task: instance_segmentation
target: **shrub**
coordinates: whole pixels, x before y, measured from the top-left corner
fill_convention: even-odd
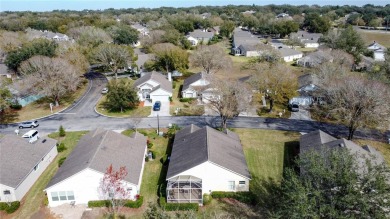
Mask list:
[[[172,102],[173,100],[173,98],[171,97],[169,97],[169,101]]]
[[[88,207],[109,207],[111,204],[109,200],[92,200],[94,201],[89,201],[88,203]]]
[[[147,155],[145,158],[145,162],[148,162],[149,161],[149,157]]]
[[[65,130],[62,125],[59,127],[59,135],[60,137],[64,137],[66,134]]]
[[[3,211],[4,211],[8,214],[10,214],[16,211],[20,206],[20,202],[19,201],[15,201],[13,202],[8,203],[6,202],[0,202],[0,210]]]
[[[159,200],[159,204],[161,208],[164,208],[166,205],[167,204],[166,201],[165,197],[160,197]]]
[[[173,81],[172,84],[173,89],[177,88],[176,87],[176,81]]]
[[[198,211],[199,207],[199,204],[197,203],[166,203],[164,207],[164,210],[169,211],[188,211],[192,210],[194,211]]]
[[[10,108],[17,110],[20,110],[22,107],[22,105],[18,103],[14,103],[10,105]]]
[[[192,100],[196,99],[194,98],[180,98],[179,101],[182,102],[192,102]]]
[[[149,150],[151,147],[153,147],[153,143],[148,140],[147,141],[147,146]]]
[[[255,204],[256,202],[256,198],[254,194],[250,192],[227,192],[215,191],[217,192],[212,192],[211,195],[212,198],[232,198],[244,203],[249,204]]]
[[[212,197],[208,194],[204,194],[203,197],[203,205],[205,205],[205,206],[211,203],[212,199]]]
[[[57,144],[57,151],[60,152],[65,151],[67,148],[64,143],[59,143],[61,144]]]
[[[137,200],[133,201],[134,200],[128,200],[125,204],[124,206],[130,208],[140,208],[142,206],[143,202],[143,196],[138,196]]]
[[[66,159],[66,157],[63,157],[59,159],[58,162],[58,167],[62,166],[63,163]]]

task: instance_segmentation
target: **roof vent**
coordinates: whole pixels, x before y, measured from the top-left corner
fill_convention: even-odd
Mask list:
[[[344,143],[340,143],[339,146],[341,147],[345,147],[345,144]]]

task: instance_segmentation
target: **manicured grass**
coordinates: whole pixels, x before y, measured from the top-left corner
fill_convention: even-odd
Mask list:
[[[27,105],[20,110],[14,111],[17,115],[14,121],[11,122],[17,122],[29,120],[42,117],[45,116],[51,115],[50,107],[49,105],[50,101],[46,98],[42,98],[42,99],[36,101],[32,103]],[[60,106],[56,107],[53,107],[53,113],[59,112],[60,111],[71,105],[76,100],[82,96],[84,94],[88,87],[88,83],[84,83],[77,91],[70,95],[61,99]]]
[[[313,52],[317,50],[317,48],[307,48],[297,47],[296,50],[303,52]]]
[[[60,158],[68,156],[72,151],[77,144],[82,135],[86,133],[84,130],[79,132],[67,132],[65,137],[59,138],[58,133],[54,133],[49,135],[49,137],[59,140],[64,143],[67,148],[68,149],[58,154],[56,158],[52,162],[42,174],[22,200],[19,210],[12,215],[12,218],[18,218],[22,219],[29,218],[35,213],[36,213],[43,204],[46,197],[44,190],[51,179],[58,170],[58,161]]]
[[[151,113],[151,106],[139,106],[138,108],[131,110],[125,110],[122,112],[112,112],[105,108],[104,103],[106,99],[106,96],[103,96],[98,102],[96,109],[98,113],[108,116],[117,117],[135,117],[133,116],[142,117],[146,117],[150,115]]]
[[[390,47],[390,33],[382,33],[373,31],[369,31],[359,30],[358,31],[361,35],[363,39],[367,45],[373,43],[373,41],[375,41],[384,46],[388,48]]]
[[[296,132],[291,132],[272,130],[250,129],[233,129],[240,137],[242,144],[248,167],[253,179],[251,183],[259,179],[268,179],[270,178],[278,182],[281,180],[283,172],[285,166],[290,166],[290,161],[291,161],[294,148],[299,146],[299,140],[300,134]]]
[[[362,146],[365,145],[369,145],[373,147],[381,153],[389,166],[390,164],[390,144],[385,143],[376,141],[364,140],[358,139],[353,141],[357,143],[357,144]]]

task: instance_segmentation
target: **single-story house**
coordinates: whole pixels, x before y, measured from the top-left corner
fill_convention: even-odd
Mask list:
[[[147,149],[147,138],[141,134],[135,132],[131,138],[111,130],[95,129],[82,137],[72,152],[58,170],[45,189],[49,202],[49,207],[54,207],[66,203],[86,204],[91,200],[103,200],[108,199],[99,191],[99,187],[106,172],[108,167],[112,166],[114,170],[119,170],[120,167],[125,167],[128,173],[124,179],[126,189],[129,193],[128,199],[134,199],[140,191],[142,177]]]
[[[208,32],[205,30],[197,29],[192,32],[189,32],[187,36],[187,38],[191,43],[194,46],[200,44],[198,43],[202,43],[206,44],[214,37],[214,33],[212,32]],[[194,39],[198,40],[196,41],[192,40]]]
[[[177,132],[174,141],[167,174],[166,178],[167,182],[167,202],[180,203],[203,203],[203,194],[208,194],[214,191],[228,191],[232,192],[245,191],[249,191],[249,182],[251,178],[240,141],[238,135],[228,130],[224,133],[207,126],[201,128],[194,125],[190,125]]]
[[[143,36],[148,35],[149,33],[148,27],[147,29],[145,26],[144,26],[138,23],[134,23],[136,24],[132,24],[131,27],[135,29]]]
[[[210,32],[212,32],[216,35],[219,35],[220,31],[220,26],[216,26],[208,28],[209,33]]]
[[[364,159],[371,158],[374,164],[381,164],[385,163],[384,156],[374,148],[368,145],[360,146],[351,141],[344,139],[345,138],[338,139],[320,130],[317,130],[301,136],[300,139],[300,154],[306,153],[312,151],[316,151],[320,152],[325,149],[329,149],[346,148],[353,154],[357,154],[360,163],[364,164]]]
[[[291,32],[290,37],[295,37],[299,39],[304,44],[306,48],[318,48],[319,46],[319,39],[324,35],[320,33],[310,33],[306,31],[299,31],[296,33],[292,33]]]
[[[333,61],[333,57],[331,55],[329,51],[322,50],[318,50],[309,54],[308,55],[297,60],[297,65],[304,67],[316,67],[321,64],[327,62],[331,62]]]
[[[321,88],[317,85],[319,84],[318,77],[314,74],[305,74],[298,77],[298,83],[299,89],[297,90],[299,94],[299,96],[291,98],[289,101],[290,104],[294,102],[300,103],[299,104],[299,105],[306,106],[312,105],[315,101],[319,101],[321,99],[317,97],[315,92]]]
[[[280,47],[276,50],[281,54],[282,59],[286,62],[291,62],[300,58],[302,58],[303,54],[303,53],[297,50],[286,47]]]
[[[35,30],[27,27],[26,32],[31,38],[43,38],[50,39],[58,41],[71,41],[72,39],[66,35],[65,34],[50,32],[52,31],[43,30],[45,31],[39,30]]]
[[[210,83],[204,76],[204,74],[203,72],[199,72],[199,73],[194,74],[184,80],[182,89],[181,96],[184,98],[196,98],[201,95],[202,91],[206,89]]]
[[[374,42],[367,47],[368,50],[373,51],[374,55],[374,60],[377,61],[384,61],[385,59],[385,53],[387,49],[387,48],[374,41]]]
[[[163,74],[153,71],[154,72],[149,72],[141,73],[141,77],[135,81],[133,86],[137,89],[138,96],[141,101],[148,101],[153,102],[157,101],[168,102],[170,97],[172,97],[172,83],[171,78],[167,79]]]
[[[0,202],[5,202],[20,201],[50,164],[58,154],[56,145],[57,141],[53,139],[45,137],[31,143],[29,143],[29,139],[25,139],[18,135],[4,135],[0,140]]]
[[[233,37],[232,48],[231,53],[236,56],[249,56],[247,57],[254,56],[258,56],[260,55],[259,50],[260,50],[258,45],[262,43],[258,37],[252,34],[248,31],[245,31],[240,28],[236,28],[233,33]]]

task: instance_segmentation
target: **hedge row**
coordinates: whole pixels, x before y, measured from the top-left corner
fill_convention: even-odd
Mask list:
[[[8,214],[10,214],[16,211],[20,206],[20,202],[19,201],[15,201],[13,202],[8,203],[6,202],[0,202],[0,210],[3,211],[4,211]]]
[[[244,203],[251,204],[256,204],[256,197],[253,193],[249,192],[226,192],[216,191],[211,193],[212,198],[232,198]]]
[[[199,207],[199,204],[197,203],[167,203],[165,198],[164,197],[160,197],[160,206],[166,211],[190,211],[188,210],[198,211]]]
[[[88,202],[88,207],[110,207],[111,205],[111,201],[109,200],[93,200]],[[142,206],[143,202],[143,196],[138,196],[140,197],[136,200],[135,201],[131,200],[127,200],[124,206],[130,208],[138,208]]]
[[[180,98],[179,101],[182,102],[190,102],[196,99],[194,98]]]

